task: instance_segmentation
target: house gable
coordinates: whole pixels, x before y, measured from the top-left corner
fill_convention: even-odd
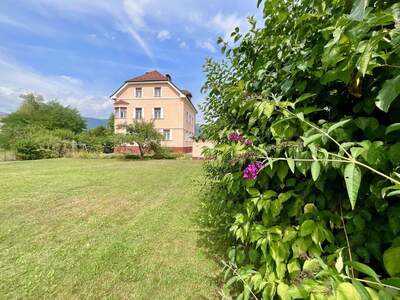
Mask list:
[[[191,106],[195,113],[197,113],[197,109],[195,107],[192,102],[192,95],[189,91],[180,89],[172,82],[171,77],[169,74],[164,75],[157,71],[149,71],[142,75],[132,78],[128,80],[116,91],[109,97],[114,100],[128,100],[151,99],[177,99],[175,98],[183,99],[187,104]],[[154,88],[156,87],[161,87],[161,97],[155,97]],[[142,97],[136,97],[136,88],[142,88]]]
[[[131,100],[136,100],[154,98],[176,98],[185,97],[185,95],[174,87],[173,85],[168,82],[127,82],[110,98],[114,99]],[[161,97],[155,97],[154,90],[157,86],[161,88]],[[142,97],[136,97],[136,88],[142,88]]]

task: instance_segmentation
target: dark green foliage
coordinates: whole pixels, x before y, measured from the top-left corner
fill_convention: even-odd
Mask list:
[[[400,245],[400,222],[396,213],[399,209],[399,138],[400,108],[398,79],[400,74],[400,4],[396,1],[294,1],[263,0],[265,26],[257,27],[254,19],[250,18],[251,30],[245,34],[236,29],[231,35],[237,43],[233,47],[219,39],[227,60],[223,62],[206,61],[204,69],[208,77],[203,89],[206,93],[204,134],[219,144],[208,154],[216,159],[209,162],[207,169],[214,191],[232,213],[233,220],[229,226],[232,242],[228,257],[232,266],[227,269],[230,276],[225,288],[235,287],[231,292],[243,299],[251,297],[252,293],[263,299],[377,299],[392,299],[398,291],[378,285],[367,287],[355,279],[370,276],[373,269],[395,287],[398,283],[399,265],[395,259]],[[260,171],[256,180],[245,180],[241,177],[246,166],[256,160],[264,161],[266,167]],[[230,141],[226,137],[233,131],[241,133],[244,140],[251,140],[252,144]]]
[[[77,134],[87,127],[84,120],[80,115],[78,111],[69,107],[65,107],[55,101],[45,103],[43,97],[30,94],[20,96],[24,99],[24,100],[19,109],[15,112],[10,114],[1,120],[4,124],[2,130],[8,130],[8,128],[19,128],[29,126],[33,126],[42,127],[49,130],[60,129],[67,129]]]
[[[57,136],[51,132],[46,130],[42,130],[38,128],[33,128],[24,132],[24,134],[15,139],[11,147],[15,152],[17,159],[24,160],[46,159],[51,158],[56,158],[63,157],[67,152],[71,150],[71,144],[67,141]]]

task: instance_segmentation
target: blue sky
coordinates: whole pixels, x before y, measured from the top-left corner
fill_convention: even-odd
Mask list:
[[[175,83],[181,88],[191,90],[194,96],[194,101],[197,106],[204,98],[200,91],[204,78],[201,67],[206,57],[221,58],[216,41],[218,36],[228,37],[234,27],[248,28],[246,16],[259,14],[254,0],[85,0],[1,0],[0,8],[0,112],[13,112],[20,103],[19,94],[32,92],[44,95],[48,99],[57,99],[63,104],[78,108],[84,116],[106,118],[111,113],[112,107],[109,95],[127,79],[154,69],[171,74]]]

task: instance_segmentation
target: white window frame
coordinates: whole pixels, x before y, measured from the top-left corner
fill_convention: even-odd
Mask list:
[[[170,129],[163,129],[161,130],[164,138],[164,141],[172,141],[172,130]],[[165,131],[169,131],[169,139],[165,139]]]
[[[135,98],[139,98],[143,98],[143,88],[141,87],[136,87],[135,90]],[[139,89],[140,91],[140,97],[139,97],[137,93]]]
[[[127,107],[115,107],[114,110],[114,115],[116,119],[126,119],[127,117]],[[125,113],[124,117],[121,116],[121,113],[122,109],[123,109]]]
[[[134,110],[134,119],[139,120],[143,120],[144,118],[144,108],[142,107],[135,107]],[[141,109],[141,118],[137,118],[136,111],[137,109]]]
[[[152,112],[152,118],[156,120],[158,119],[162,119],[164,118],[163,109],[162,107],[157,107],[153,107]],[[155,109],[156,109],[159,108],[161,110],[160,114],[160,118],[155,118]]]
[[[162,97],[162,87],[154,87],[153,90],[153,97],[158,98]],[[156,96],[156,89],[160,89],[160,95],[158,96]]]

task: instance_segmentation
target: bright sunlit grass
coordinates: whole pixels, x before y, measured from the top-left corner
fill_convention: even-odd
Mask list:
[[[215,274],[219,267],[205,255],[198,244],[198,229],[196,223],[197,197],[194,181],[201,173],[201,163],[189,161],[137,161],[61,159],[24,162],[0,162],[0,299],[16,298],[111,299],[206,299],[215,297]]]

